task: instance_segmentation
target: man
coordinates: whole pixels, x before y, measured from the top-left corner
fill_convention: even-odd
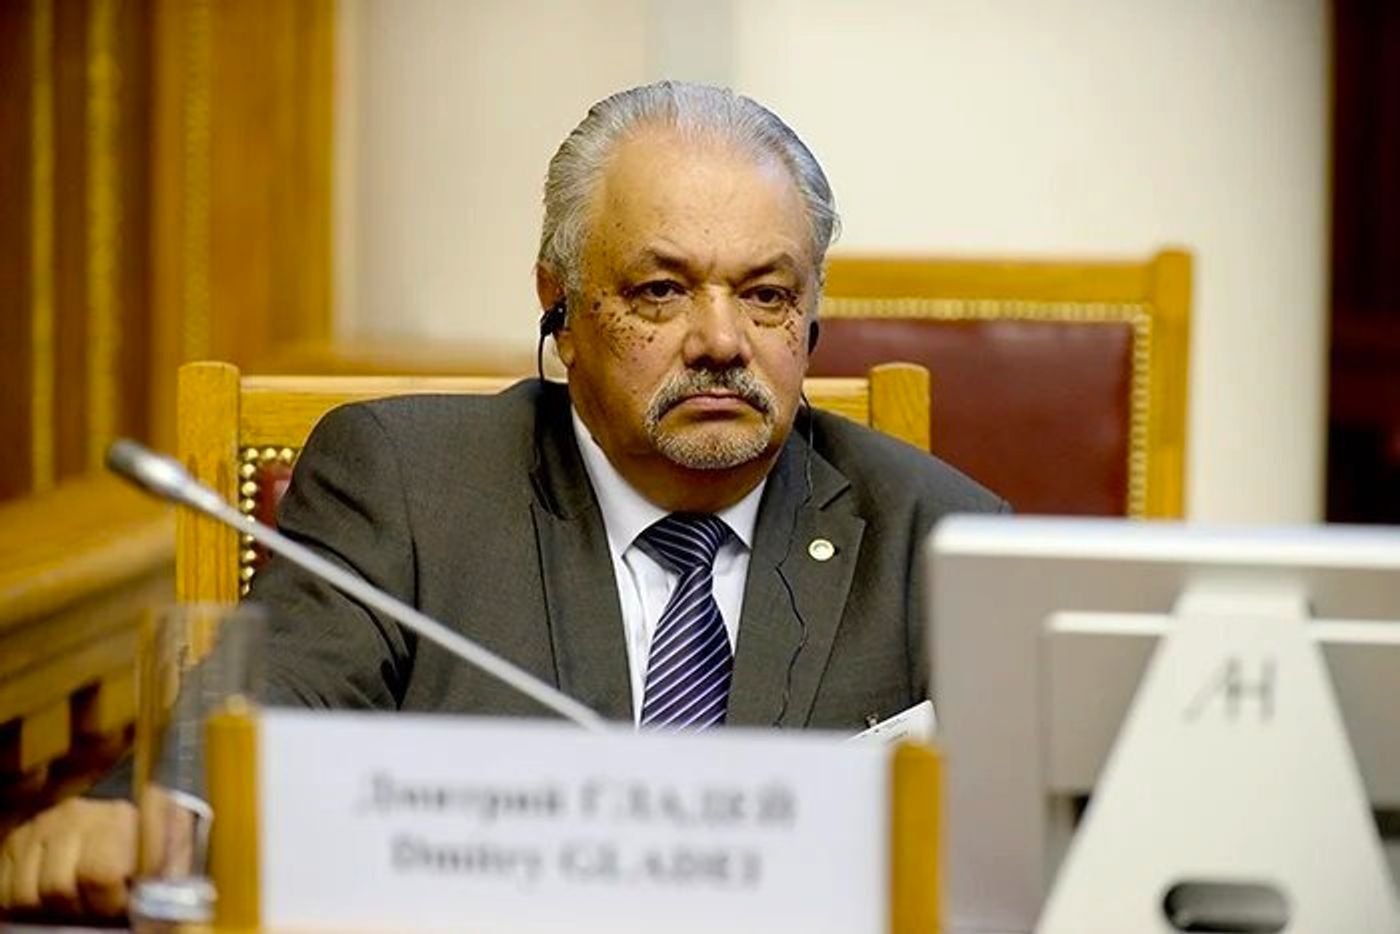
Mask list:
[[[496,397],[407,398],[346,407],[325,418],[303,452],[279,519],[282,528],[601,712],[643,726],[769,725],[853,730],[917,702],[926,692],[917,565],[923,537],[948,511],[995,510],[1005,504],[946,466],[906,445],[802,405],[801,385],[815,331],[823,260],[837,221],[830,189],[812,154],[780,119],[753,102],[713,88],[664,83],[617,94],[595,106],[550,162],[536,284],[568,378],[567,388],[529,380]],[[267,679],[275,699],[307,705],[538,715],[537,705],[276,559],[257,576],[251,596],[272,609]],[[67,820],[25,830],[0,863],[0,904],[88,902],[69,854],[100,825],[129,827],[129,806],[81,802]],[[43,841],[65,855],[59,867],[32,853]]]

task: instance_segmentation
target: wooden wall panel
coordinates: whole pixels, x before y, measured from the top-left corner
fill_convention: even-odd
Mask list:
[[[210,94],[219,104],[210,128],[211,279],[221,285],[209,298],[214,343],[227,351],[222,357],[246,365],[280,344],[327,334],[329,327],[329,134],[331,5],[317,2],[287,3],[276,0],[240,0],[213,4]]]
[[[119,341],[120,293],[119,273],[125,210],[118,196],[118,180],[122,172],[120,106],[123,89],[117,63],[117,0],[88,0],[85,66],[86,94],[83,111],[86,146],[85,171],[87,181],[84,235],[84,271],[87,284],[85,359],[88,389],[84,401],[88,422],[85,466],[99,470],[105,445],[117,435],[119,408],[116,362]]]
[[[31,487],[31,365],[32,355],[31,232],[32,216],[29,193],[32,182],[33,31],[28,4],[0,3],[0,88],[11,89],[0,95],[0,192],[0,256],[0,500],[24,493]]]
[[[117,49],[120,86],[133,92],[121,94],[119,121],[121,128],[118,157],[121,170],[116,181],[116,197],[124,207],[119,261],[117,265],[118,345],[114,361],[121,401],[116,428],[119,434],[140,438],[150,438],[151,406],[151,343],[153,326],[151,308],[150,203],[151,182],[148,169],[151,144],[150,101],[150,5],[145,2],[126,2],[119,7],[116,30],[120,40]]]
[[[4,264],[3,302],[6,331],[0,358],[0,430],[7,442],[0,446],[0,500],[40,491],[99,467],[106,442],[120,434],[147,435],[149,423],[149,307],[147,159],[149,148],[147,50],[149,8],[136,0],[35,1],[3,4],[0,22],[4,75],[0,86],[1,204],[15,209],[0,212],[0,263]]]
[[[202,171],[207,164],[207,131],[208,93],[205,64],[208,58],[208,0],[155,0],[151,30],[151,245],[150,256],[153,329],[151,348],[151,381],[152,442],[164,451],[174,448],[175,371],[181,360],[207,354],[207,265],[208,244],[198,240],[199,232],[207,232],[207,180]]]
[[[0,242],[0,428],[0,502],[98,470],[107,442],[127,434],[172,448],[175,368],[186,359],[221,358],[253,366],[283,343],[323,341],[330,330],[331,107],[334,0],[25,0],[0,4]]]
[[[55,280],[53,262],[55,238],[54,204],[56,144],[54,66],[55,51],[53,6],[49,0],[38,0],[31,8],[30,162],[29,183],[29,280],[30,452],[30,486],[38,492],[51,488],[56,476],[54,431],[55,383]]]
[[[288,79],[299,95],[299,118],[293,122],[295,135],[290,146],[303,166],[285,210],[288,216],[298,222],[299,266],[284,264],[289,291],[296,289],[296,307],[302,309],[294,328],[278,334],[275,346],[266,350],[271,353],[287,342],[329,340],[333,334],[333,232],[334,172],[333,157],[335,82],[336,0],[311,0],[297,7],[297,53]],[[298,268],[311,271],[307,274],[298,274]]]
[[[152,431],[159,446],[172,447],[169,416],[174,404],[174,372],[180,361],[215,357],[252,367],[289,342],[324,340],[330,332],[331,157],[335,5],[331,0],[188,0],[157,2],[151,30],[153,82],[152,297],[155,319],[153,338]]]
[[[88,291],[86,219],[87,189],[87,4],[82,2],[55,3],[55,174],[54,203],[55,233],[54,253],[55,305],[55,407],[56,473],[59,480],[79,475],[87,469],[88,421],[86,407],[88,380],[86,361]]]
[[[278,246],[278,236],[272,225],[275,174],[292,168],[278,165],[275,152],[277,113],[272,100],[274,89],[266,78],[272,71],[275,46],[281,41],[282,20],[276,0],[236,0],[212,4],[213,30],[217,38],[211,62],[210,99],[221,102],[210,128],[209,192],[211,277],[221,285],[209,296],[214,343],[241,359],[265,343],[272,325],[267,316],[248,312],[269,307],[274,264],[268,254]]]

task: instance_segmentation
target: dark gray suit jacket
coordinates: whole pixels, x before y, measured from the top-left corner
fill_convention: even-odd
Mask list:
[[[575,441],[566,388],[529,379],[498,396],[416,396],[345,406],[323,418],[299,459],[278,520],[282,530],[613,719],[631,719],[632,707],[621,611],[604,526]],[[934,522],[949,512],[1004,510],[1005,504],[951,468],[914,448],[835,416],[819,412],[800,420],[770,475],[759,510],[737,644],[728,723],[857,729],[870,716],[883,718],[927,696],[920,546]],[[543,708],[274,557],[255,579],[250,596],[271,611],[266,673],[272,700],[307,705],[536,716]],[[823,563],[809,556],[808,544],[818,537],[835,544],[835,556]]]

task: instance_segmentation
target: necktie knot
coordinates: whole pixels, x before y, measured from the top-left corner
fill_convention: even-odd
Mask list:
[[[659,520],[642,532],[640,537],[653,557],[674,573],[683,574],[698,568],[712,569],[717,551],[730,533],[727,524],[712,514],[672,513]]]

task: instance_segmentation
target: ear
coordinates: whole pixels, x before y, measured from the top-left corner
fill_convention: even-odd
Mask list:
[[[565,298],[565,292],[561,281],[549,268],[542,263],[537,263],[535,267],[535,280],[537,295],[541,310],[546,310],[557,304]]]
[[[541,262],[535,265],[535,279],[537,296],[543,313],[565,301],[566,294],[561,278],[550,268]],[[565,325],[553,333],[557,355],[566,367],[571,367],[574,359],[574,349],[571,335],[568,328],[566,319]]]

